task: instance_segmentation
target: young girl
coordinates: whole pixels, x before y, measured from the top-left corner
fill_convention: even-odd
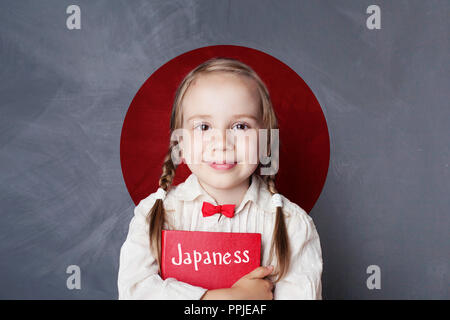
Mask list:
[[[278,193],[275,184],[275,175],[261,175],[262,164],[258,161],[249,161],[249,152],[259,152],[259,140],[245,148],[238,148],[234,142],[250,130],[268,129],[270,138],[270,129],[278,129],[277,121],[266,86],[259,77],[249,66],[235,59],[216,58],[205,62],[190,72],[179,85],[174,101],[170,125],[171,133],[182,128],[183,136],[177,141],[170,141],[168,153],[163,164],[158,190],[141,201],[135,209],[127,237],[121,249],[118,279],[119,299],[321,299],[322,256],[319,237],[311,217],[299,206]],[[161,233],[163,229],[172,230],[261,233],[261,256],[262,266],[241,278],[230,288],[209,290],[169,278],[164,280],[160,277]],[[177,162],[173,159],[176,149],[192,173],[184,182],[172,187]],[[234,204],[233,214],[204,216],[201,209],[206,201],[215,206]],[[206,134],[213,131],[217,134],[213,139],[205,139]],[[193,161],[194,156],[201,160]]]

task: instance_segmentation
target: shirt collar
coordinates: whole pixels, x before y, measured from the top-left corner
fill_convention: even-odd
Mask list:
[[[203,196],[205,200],[217,206],[217,203],[203,188],[200,184],[197,176],[193,173],[191,173],[184,183],[179,186],[177,194],[177,198],[184,201],[192,201],[198,198],[198,197]],[[260,188],[263,187],[264,183],[260,177],[254,173],[252,175],[251,183],[245,194],[243,199],[237,208],[236,207],[235,213],[240,212],[247,202],[251,201],[257,204],[261,197],[261,193]]]

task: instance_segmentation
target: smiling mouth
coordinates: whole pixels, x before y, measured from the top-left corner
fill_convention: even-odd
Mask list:
[[[237,163],[235,162],[231,163],[219,162],[207,162],[209,166],[217,170],[227,170],[231,169],[237,165]]]

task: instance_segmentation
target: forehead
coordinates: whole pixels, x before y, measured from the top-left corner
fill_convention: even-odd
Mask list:
[[[245,76],[228,73],[219,72],[199,76],[190,86],[185,95],[182,104],[182,113],[185,120],[194,115],[199,114],[207,114],[214,116],[224,117],[242,113],[250,114],[256,117],[261,117],[260,99],[256,81]]]

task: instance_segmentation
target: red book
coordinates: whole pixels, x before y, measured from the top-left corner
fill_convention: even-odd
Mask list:
[[[173,231],[163,230],[161,244],[162,248],[161,275],[162,279],[173,278],[190,284],[208,289],[229,288],[238,280],[243,276],[260,266],[261,234],[257,233],[238,233],[216,232],[190,231]]]

